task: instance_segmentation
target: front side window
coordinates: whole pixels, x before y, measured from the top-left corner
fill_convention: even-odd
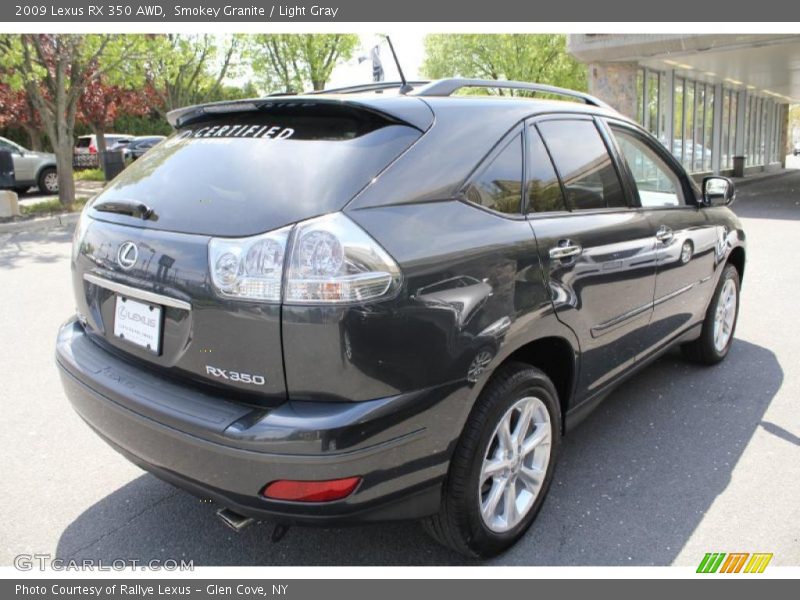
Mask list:
[[[520,211],[522,192],[522,138],[521,134],[514,137],[505,147],[467,186],[464,193],[467,200],[474,203],[499,212],[517,215]]]
[[[685,204],[678,176],[655,151],[640,137],[621,128],[611,126],[621,152],[633,176],[639,195],[641,205],[646,208],[680,206]]]
[[[563,183],[567,198],[567,205],[570,210],[586,210],[621,207],[627,206],[619,178],[605,144],[593,121],[585,120],[552,120],[542,122],[537,125]]]

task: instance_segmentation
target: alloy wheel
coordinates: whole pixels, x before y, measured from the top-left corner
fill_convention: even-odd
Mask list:
[[[45,175],[43,180],[45,191],[49,193],[57,193],[59,188],[58,183],[58,176],[56,172],[50,172]]]
[[[482,464],[478,489],[478,498],[482,520],[491,531],[499,533],[509,531],[519,524],[531,510],[543,485],[551,453],[552,428],[549,413],[543,401],[535,397],[524,397],[507,410],[494,431]]]
[[[715,349],[719,352],[723,352],[730,340],[732,335],[736,317],[737,305],[737,291],[735,283],[732,279],[727,279],[724,284],[718,298],[715,315],[713,337]]]

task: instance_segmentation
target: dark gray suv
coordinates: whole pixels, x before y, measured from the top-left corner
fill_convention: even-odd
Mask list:
[[[467,555],[491,556],[507,548],[526,531],[540,508],[552,479],[562,437],[620,381],[678,343],[691,359],[710,365],[724,359],[732,344],[745,261],[745,233],[728,207],[734,191],[729,180],[711,176],[700,190],[668,152],[647,132],[588,95],[535,84],[442,79],[403,95],[376,94],[377,85],[302,96],[284,96],[191,107],[169,115],[177,133],[135,162],[86,207],[76,231],[71,265],[78,313],[58,333],[57,358],[66,391],[77,412],[106,441],[135,463],[174,484],[223,505],[222,516],[237,529],[259,518],[283,524],[421,519],[437,540]],[[464,87],[511,87],[539,97],[456,95]]]

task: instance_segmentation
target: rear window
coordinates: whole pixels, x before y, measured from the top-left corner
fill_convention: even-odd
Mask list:
[[[165,230],[224,236],[245,236],[269,230],[317,215],[339,210],[402,152],[418,139],[421,131],[373,113],[340,104],[324,106],[289,107],[283,111],[232,113],[191,124],[148,152],[124,171],[95,201],[131,200],[144,202],[154,210],[157,218],[146,222],[124,215],[91,211],[94,218]]]
[[[76,147],[83,148],[89,147],[91,139],[88,137],[81,137],[77,139]]]

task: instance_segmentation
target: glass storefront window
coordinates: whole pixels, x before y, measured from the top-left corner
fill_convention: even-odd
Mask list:
[[[684,80],[684,130],[682,154],[682,162],[690,171],[692,168],[692,161],[695,153],[694,150],[695,92],[695,81]]]
[[[637,111],[636,120],[639,124],[644,125],[644,110],[643,106],[645,101],[644,86],[645,79],[644,78],[645,70],[640,68],[637,73],[637,79],[636,83],[637,91]]]
[[[658,137],[659,133],[660,102],[661,104],[660,91],[660,73],[651,71],[647,72],[647,81],[648,95],[647,93],[648,106],[646,107],[648,115],[647,129],[654,135]]]
[[[681,78],[675,78],[674,100],[673,119],[673,144],[670,150],[679,161],[683,161],[684,119],[684,80]]]
[[[712,168],[712,159],[713,153],[719,153],[719,148],[713,148],[713,139],[714,113],[716,97],[715,90],[713,85],[707,84],[705,92],[705,105],[703,155],[701,170],[709,172]]]

